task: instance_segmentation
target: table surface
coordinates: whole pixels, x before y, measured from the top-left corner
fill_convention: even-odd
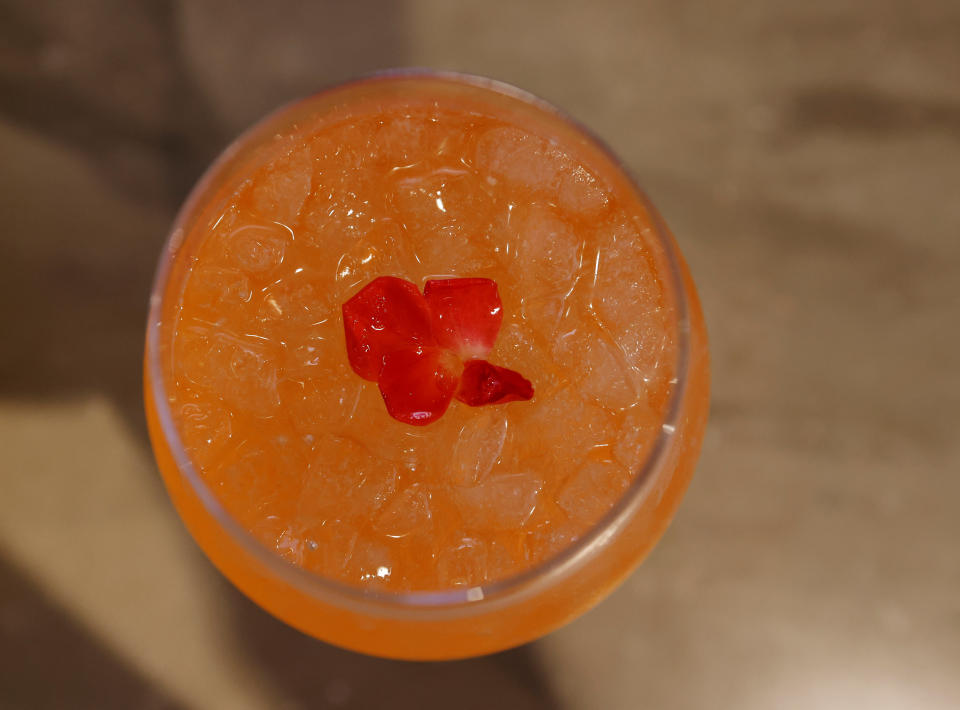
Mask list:
[[[953,0],[814,0],[810,2],[451,2],[439,0],[334,3],[50,1],[9,0],[0,5],[0,450],[0,708],[504,708],[632,710],[636,708],[955,708],[960,706],[960,475],[958,331],[960,320],[960,5]],[[713,342],[713,412],[697,475],[673,526],[644,566],[596,610],[538,643],[493,657],[446,664],[397,663],[361,657],[303,637],[260,611],[222,580],[190,541],[163,493],[146,441],[138,380],[142,331],[151,270],[174,209],[206,163],[239,130],[282,101],[369,69],[419,64],[494,76],[541,94],[595,129],[635,171],[676,232],[699,285]]]

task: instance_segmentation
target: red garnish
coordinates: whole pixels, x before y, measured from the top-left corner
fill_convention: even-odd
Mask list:
[[[386,355],[378,384],[388,411],[396,419],[414,425],[425,425],[439,418],[447,409],[457,389],[462,366],[458,359],[448,351],[437,347],[420,347],[395,351]]]
[[[348,357],[353,370],[366,380],[377,381],[389,413],[398,420],[415,425],[425,425],[441,417],[454,397],[471,406],[527,400],[533,397],[533,388],[530,382],[514,371],[493,365],[481,359],[491,352],[502,322],[502,305],[495,281],[479,278],[428,280],[422,295],[413,283],[396,277],[380,277],[371,282],[342,306]]]
[[[390,353],[401,349],[435,344],[431,329],[431,316],[424,297],[413,283],[396,277],[379,277],[347,301],[342,307],[347,348],[351,367],[364,379],[378,381],[384,357]]]
[[[460,401],[472,406],[478,406],[531,399],[534,391],[531,382],[515,371],[494,365],[484,360],[471,360],[465,364],[456,398]]]
[[[428,280],[424,288],[424,294],[431,312],[434,336],[440,346],[454,351],[462,358],[484,358],[490,353],[500,329],[503,315],[501,302],[495,281],[483,278]]]

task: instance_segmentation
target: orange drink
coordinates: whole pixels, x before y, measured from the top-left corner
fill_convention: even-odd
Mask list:
[[[279,618],[330,643],[382,656],[428,659],[463,657],[513,646],[544,634],[595,604],[639,563],[666,528],[690,479],[705,425],[708,397],[707,350],[702,314],[686,267],[658,214],[612,156],[587,133],[542,102],[502,84],[462,76],[393,74],[342,85],[282,109],[245,134],[214,164],[183,206],[160,263],[148,324],[145,382],[148,423],[160,470],[185,524],[213,562],[244,592]]]

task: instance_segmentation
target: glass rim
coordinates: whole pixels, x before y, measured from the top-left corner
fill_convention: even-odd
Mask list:
[[[300,592],[329,605],[345,608],[364,615],[438,619],[451,613],[456,616],[482,613],[527,599],[567,577],[616,537],[642,505],[674,442],[689,378],[690,313],[679,253],[667,227],[632,173],[611,148],[588,128],[546,100],[510,84],[477,75],[420,68],[382,70],[328,86],[305,97],[285,103],[248,127],[224,148],[191,189],[175,217],[160,254],[151,290],[146,339],[147,379],[161,432],[179,474],[183,476],[203,507],[234,542],[277,577]],[[361,588],[305,570],[284,559],[234,519],[203,480],[186,451],[169,406],[162,363],[160,335],[164,298],[172,266],[183,238],[182,225],[216,175],[261,129],[297,105],[341,90],[398,79],[420,78],[445,81],[493,92],[527,104],[574,129],[618,169],[649,216],[655,240],[662,249],[670,277],[677,333],[674,383],[661,421],[660,432],[644,460],[636,467],[630,485],[604,516],[572,543],[546,559],[511,576],[482,585],[434,591],[387,591]]]

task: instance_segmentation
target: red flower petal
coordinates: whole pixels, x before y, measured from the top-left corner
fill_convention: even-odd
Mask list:
[[[456,396],[458,400],[472,406],[478,406],[516,401],[528,400],[533,397],[534,391],[531,382],[513,370],[493,365],[483,360],[471,360],[465,364],[460,383],[460,387]]]
[[[391,417],[412,425],[426,425],[442,416],[447,409],[457,388],[461,366],[459,360],[448,351],[437,347],[418,347],[391,352],[385,355],[379,379],[379,388]]]
[[[414,284],[403,279],[388,276],[375,279],[342,305],[348,358],[354,371],[364,379],[376,381],[383,366],[384,357],[393,351],[412,348],[421,345],[431,346],[435,344],[431,333],[430,312],[425,299]]]
[[[492,349],[501,326],[503,316],[502,305],[495,281],[483,278],[453,278],[427,281],[424,288],[425,297],[432,314],[433,331],[438,345],[451,350],[465,359],[486,357]]]

